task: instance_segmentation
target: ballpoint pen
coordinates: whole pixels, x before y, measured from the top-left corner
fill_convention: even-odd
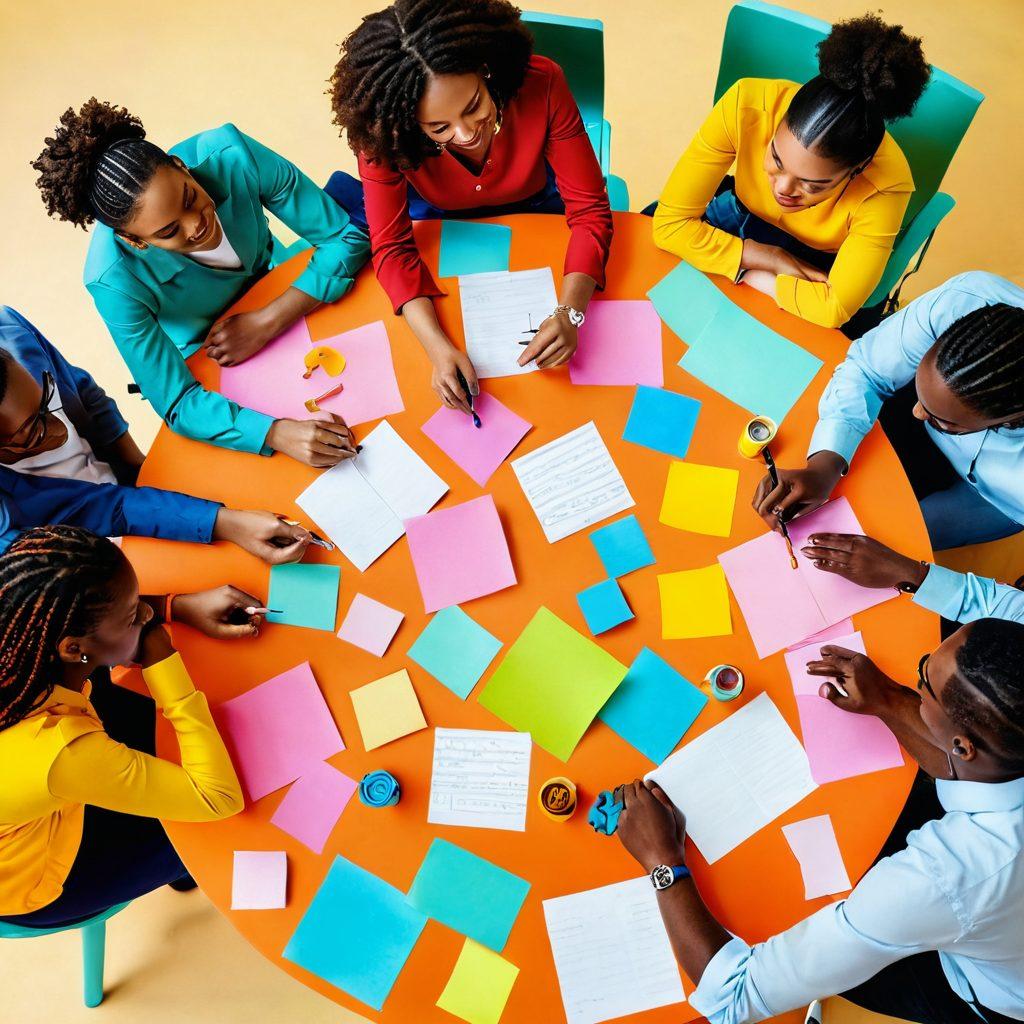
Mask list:
[[[321,537],[313,531],[306,529],[310,536],[311,543],[328,551],[332,551],[336,548],[333,543]],[[298,521],[289,518],[283,514],[277,513],[276,517],[286,525],[293,526],[302,526]]]
[[[482,427],[482,422],[474,407],[474,397],[470,389],[467,381],[461,370],[457,369],[457,379],[467,398],[474,425],[478,429]]]
[[[268,608],[255,606],[249,606],[243,609],[247,615],[261,615],[270,613],[277,614],[283,614],[282,610]]]
[[[781,513],[776,512],[776,516],[779,524],[781,533],[785,541],[790,560],[791,568],[797,570],[799,566],[793,547],[786,523],[783,519]],[[774,488],[778,488],[779,480],[776,465],[768,447],[763,448],[762,454]]]

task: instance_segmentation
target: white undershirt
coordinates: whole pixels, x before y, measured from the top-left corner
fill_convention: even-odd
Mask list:
[[[215,213],[216,220],[221,232],[221,242],[213,250],[195,252],[188,254],[192,259],[201,264],[220,269],[238,270],[242,268],[242,263],[230,242],[219,218]]]

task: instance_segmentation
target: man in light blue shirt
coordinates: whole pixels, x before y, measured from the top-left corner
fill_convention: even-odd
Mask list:
[[[841,683],[848,696],[826,682],[818,694],[850,712],[880,716],[935,783],[945,815],[908,834],[905,849],[874,864],[846,900],[829,905],[790,929],[752,947],[725,929],[707,909],[685,865],[683,808],[676,810],[656,784],[637,781],[618,790],[625,803],[617,833],[626,849],[649,871],[676,959],[697,986],[690,1003],[714,1024],[742,1024],[763,1020],[836,993],[867,1008],[925,1024],[996,1024],[1024,1020],[1024,775],[1024,624],[987,618],[963,627],[920,663],[918,693],[883,675],[866,656],[827,645],[809,672]]]
[[[858,445],[873,426],[884,403],[913,380],[918,398],[912,412],[948,466],[953,485],[919,497],[935,550],[1010,536],[1024,525],[1024,289],[990,273],[967,272],[921,296],[851,345],[846,359],[837,368],[819,403],[819,421],[812,437],[805,469],[780,469],[778,487],[765,477],[755,494],[754,505],[774,529],[780,511],[786,519],[823,503],[850,467]],[[927,453],[900,453],[913,458],[927,458]]]

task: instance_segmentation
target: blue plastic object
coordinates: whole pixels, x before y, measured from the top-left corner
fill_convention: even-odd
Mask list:
[[[610,836],[616,832],[620,813],[624,808],[624,804],[616,800],[612,792],[604,789],[599,794],[597,799],[588,812],[588,824],[599,834]]]

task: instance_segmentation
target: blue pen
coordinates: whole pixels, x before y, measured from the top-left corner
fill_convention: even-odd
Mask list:
[[[471,392],[465,377],[461,370],[457,369],[457,376],[459,383],[467,397],[474,425],[478,429],[482,427],[482,423],[474,407],[474,397]]]

